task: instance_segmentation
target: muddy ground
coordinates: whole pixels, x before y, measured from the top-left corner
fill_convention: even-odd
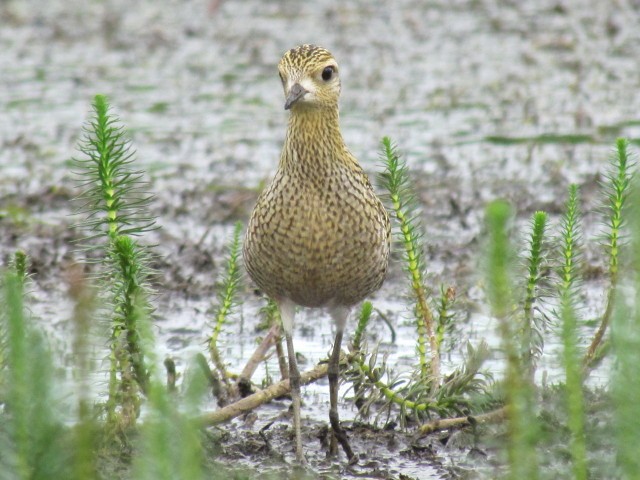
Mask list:
[[[162,228],[146,237],[160,255],[157,335],[160,358],[171,355],[182,370],[193,353],[203,350],[208,331],[208,314],[234,222],[245,221],[262,186],[274,170],[284,136],[287,116],[275,67],[283,51],[299,43],[317,43],[332,50],[342,68],[341,124],[346,142],[372,177],[380,171],[379,146],[381,136],[390,135],[406,158],[422,212],[430,285],[455,285],[462,307],[457,331],[461,341],[485,338],[494,348],[499,343],[482,297],[481,266],[483,206],[492,199],[505,198],[514,203],[517,227],[525,228],[533,211],[547,210],[554,226],[563,207],[569,182],[580,184],[585,222],[589,280],[584,302],[586,319],[595,317],[603,305],[603,260],[596,242],[600,229],[598,188],[617,135],[640,143],[640,56],[640,4],[635,1],[466,1],[308,2],[278,1],[94,2],[26,0],[0,3],[0,260],[4,265],[18,247],[26,251],[32,260],[33,306],[62,361],[69,352],[69,308],[64,271],[77,259],[72,242],[84,233],[73,226],[70,201],[76,193],[70,164],[94,95],[107,94],[126,127],[137,153],[136,165],[145,171],[156,196],[151,206]],[[414,443],[410,432],[379,432],[355,423],[350,434],[364,459],[354,471],[326,460],[317,436],[326,423],[329,390],[325,382],[305,388],[306,449],[315,473],[356,478],[473,478],[480,464],[488,477],[499,457],[489,445],[476,448],[472,437],[455,450],[440,435]],[[239,420],[225,427],[219,458],[229,463],[293,474],[282,462],[292,460],[287,418],[281,419],[266,432],[272,447],[256,432],[272,420],[286,414],[288,403],[283,402],[261,409],[252,425]],[[398,328],[398,341],[391,345],[389,329],[381,322],[372,326],[371,338],[385,343],[393,362],[403,369],[414,363],[412,328],[407,326],[406,287],[397,252],[386,285],[371,300]],[[242,290],[242,303],[227,330],[225,356],[232,370],[242,366],[255,347],[257,312],[262,304],[247,279]],[[304,312],[297,325],[296,346],[308,358],[307,368],[325,356],[331,343],[331,324],[321,312]],[[540,371],[557,376],[553,341]],[[346,405],[341,414],[350,426],[356,411]],[[451,369],[461,357],[454,353],[444,366]],[[488,365],[499,374],[498,358]]]

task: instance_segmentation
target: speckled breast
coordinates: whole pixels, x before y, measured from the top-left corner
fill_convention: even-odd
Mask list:
[[[259,198],[250,220],[243,248],[245,266],[249,274],[261,290],[274,299],[287,298],[302,306],[314,307],[355,304],[380,287],[386,274],[389,254],[389,222],[387,213],[372,189],[363,172],[338,172],[321,180],[321,185],[309,178],[300,179],[292,172],[279,171]]]

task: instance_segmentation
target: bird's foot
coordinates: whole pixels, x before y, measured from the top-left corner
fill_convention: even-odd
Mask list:
[[[346,433],[340,425],[339,429],[332,428],[332,432],[331,439],[329,447],[329,456],[337,456],[338,452],[337,444],[340,444],[344,452],[347,457],[349,465],[353,465],[357,464],[359,459],[358,455],[354,453],[351,447],[348,439]]]

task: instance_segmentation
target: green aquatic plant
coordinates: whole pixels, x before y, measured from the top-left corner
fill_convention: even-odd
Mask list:
[[[487,248],[486,257],[486,292],[493,315],[498,321],[498,327],[503,353],[506,357],[506,370],[504,383],[507,429],[507,447],[509,471],[509,479],[538,479],[538,461],[535,447],[538,440],[538,424],[534,411],[534,394],[528,369],[523,364],[519,341],[522,337],[514,326],[513,316],[514,292],[512,288],[514,268],[513,261],[514,257],[513,248],[509,240],[508,224],[512,215],[511,207],[505,201],[494,201],[487,206],[486,211]]]
[[[579,361],[577,324],[579,319],[576,306],[576,298],[577,288],[580,282],[579,273],[581,258],[581,218],[578,201],[578,185],[572,184],[569,188],[569,195],[561,224],[560,245],[561,264],[558,270],[559,281],[558,288],[559,309],[556,314],[561,324],[561,334],[563,349],[563,360],[566,387],[567,423],[571,434],[570,447],[574,478],[580,480],[588,478],[587,472],[584,424],[584,401],[582,389],[582,372]]]
[[[439,350],[442,350],[442,344],[445,339],[445,335],[452,325],[455,316],[454,309],[456,293],[453,287],[444,288],[444,286],[441,286],[440,291],[440,295],[437,306],[436,338],[437,345]]]
[[[88,248],[105,248],[104,243],[90,244],[91,238],[107,236],[112,239],[119,235],[138,235],[156,228],[155,218],[147,212],[152,197],[147,191],[148,186],[143,177],[143,172],[132,168],[135,154],[122,126],[118,122],[118,118],[111,112],[111,108],[105,96],[96,94],[93,105],[93,117],[83,128],[84,133],[78,147],[84,157],[74,159],[77,182],[81,192],[77,197],[78,207],[75,214],[84,216],[81,226],[93,234],[84,238],[82,243]]]
[[[607,294],[605,310],[601,318],[599,327],[594,336],[586,352],[583,363],[588,370],[602,355],[603,340],[612,316],[615,304],[618,287],[620,250],[624,243],[624,234],[623,229],[625,222],[624,210],[629,192],[629,188],[633,178],[632,171],[633,164],[629,160],[628,148],[629,144],[626,139],[621,138],[616,141],[616,151],[611,160],[609,171],[606,176],[607,181],[602,185],[607,199],[605,218],[608,223],[603,246],[608,258],[608,265],[609,287]]]
[[[358,320],[357,324],[352,340],[352,346],[355,351],[360,351],[363,347],[363,338],[367,327],[370,321],[373,310],[373,306],[371,302],[365,301],[362,305],[358,316]]]
[[[415,197],[410,187],[406,163],[400,157],[396,148],[388,137],[383,137],[382,142],[382,158],[385,168],[384,172],[380,175],[382,185],[388,192],[390,208],[397,222],[397,236],[404,250],[404,265],[408,274],[414,301],[414,315],[417,333],[417,348],[419,367],[423,377],[438,385],[440,381],[440,356],[438,339],[431,306],[425,281],[426,268],[422,242],[423,232],[418,216]],[[429,349],[430,359],[426,358]]]
[[[541,284],[544,275],[543,270],[545,259],[545,232],[547,224],[547,214],[542,211],[536,211],[533,216],[531,223],[531,232],[528,253],[526,260],[526,274],[525,295],[523,303],[522,332],[522,342],[521,351],[523,367],[529,371],[529,375],[533,378],[536,360],[542,354],[544,334],[544,317],[540,312],[539,305],[542,297]]]
[[[147,399],[148,413],[139,429],[141,440],[140,450],[133,463],[133,478],[143,480],[202,479],[211,477],[204,472],[204,452],[200,427],[197,421],[198,408],[206,392],[207,382],[201,369],[192,361],[184,381],[182,394],[178,396],[167,389],[154,366],[159,364],[154,348],[155,344],[151,328],[150,316],[142,316],[138,322],[141,338],[141,344],[145,357],[149,359],[149,377]],[[145,305],[141,305],[141,312]]]
[[[418,364],[413,372],[395,372],[387,363],[385,355],[380,354],[379,345],[370,349],[363,339],[373,308],[367,302],[363,305],[352,344],[357,354],[352,357],[346,378],[354,385],[355,401],[361,415],[368,416],[373,406],[380,404],[387,405],[379,411],[389,411],[392,406],[399,408],[401,425],[406,425],[412,419],[425,420],[435,414],[440,416],[478,411],[476,400],[489,394],[490,376],[480,368],[489,355],[488,346],[482,341],[476,348],[467,343],[465,362],[442,379],[439,365],[441,346],[453,316],[452,307],[455,297],[455,289],[442,287],[437,305],[432,307],[425,281],[425,263],[422,242],[422,228],[415,210],[415,202],[406,165],[401,159],[391,141],[385,137],[382,141],[382,157],[385,163],[385,171],[382,175],[382,182],[388,191],[391,208],[397,221],[397,236],[404,250],[404,265],[409,278],[414,306],[413,310],[416,328]]]
[[[88,281],[81,265],[77,264],[70,268],[67,277],[69,295],[73,301],[72,321],[73,331],[72,351],[74,360],[75,386],[77,402],[77,419],[70,432],[70,442],[73,446],[72,458],[69,465],[72,471],[72,478],[77,479],[97,478],[99,474],[97,457],[96,452],[100,449],[101,426],[93,406],[94,402],[91,377],[92,373],[92,356],[91,351],[95,347],[97,334],[94,321],[97,310],[97,293],[95,289]]]
[[[630,266],[625,277],[632,290],[627,298],[621,295],[616,302],[612,317],[611,334],[614,359],[611,393],[614,409],[614,421],[613,432],[616,442],[616,461],[619,478],[636,478],[640,469],[640,458],[637,447],[640,441],[640,384],[638,377],[638,365],[640,365],[640,186],[636,178],[630,197],[630,211],[628,215],[631,233]]]
[[[239,221],[234,228],[232,240],[228,250],[226,265],[221,282],[217,297],[217,304],[214,311],[213,318],[213,326],[212,333],[208,341],[210,357],[218,372],[223,381],[227,384],[229,376],[218,348],[219,338],[223,328],[227,324],[229,317],[232,313],[238,302],[237,293],[241,278],[239,261],[241,253],[241,237],[243,226]]]
[[[23,269],[19,267],[1,273],[0,286],[0,299],[4,312],[0,327],[6,334],[6,367],[2,370],[4,397],[3,427],[0,431],[0,443],[3,453],[0,459],[0,466],[7,478],[30,479],[65,478],[66,458],[70,453],[59,440],[62,426],[53,393],[54,381],[51,356],[43,336],[30,325],[28,309],[24,305],[25,278]]]
[[[132,168],[134,153],[122,127],[110,110],[109,104],[104,96],[96,95],[93,105],[93,117],[84,128],[84,135],[78,147],[83,157],[74,159],[76,179],[80,192],[76,201],[78,206],[75,214],[84,218],[76,227],[88,232],[79,242],[89,262],[98,264],[92,279],[99,284],[108,308],[103,315],[110,316],[109,365],[108,397],[105,405],[108,422],[116,431],[134,424],[139,412],[140,394],[146,390],[148,377],[146,363],[141,349],[137,322],[141,315],[148,316],[154,311],[148,300],[153,293],[150,283],[153,272],[151,268],[151,254],[149,248],[141,245],[133,238],[155,228],[155,219],[147,212],[152,196],[147,193],[147,186],[142,173]]]

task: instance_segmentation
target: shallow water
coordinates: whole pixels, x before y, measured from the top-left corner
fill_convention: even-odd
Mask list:
[[[81,233],[69,229],[69,198],[74,194],[68,166],[95,93],[107,94],[127,127],[137,151],[137,165],[147,172],[157,197],[152,207],[163,229],[147,237],[165,258],[156,329],[160,357],[172,355],[183,369],[191,353],[204,349],[210,304],[233,222],[246,219],[260,186],[274,171],[284,136],[287,113],[275,67],[283,51],[299,43],[317,43],[329,48],[340,62],[342,77],[341,121],[345,140],[369,173],[379,171],[379,138],[389,134],[407,158],[423,211],[431,284],[455,284],[463,303],[483,305],[479,264],[484,204],[495,197],[508,198],[517,207],[517,224],[524,227],[532,211],[545,209],[556,223],[569,181],[581,184],[589,249],[586,258],[593,271],[603,266],[593,240],[598,235],[596,187],[617,135],[640,141],[639,4],[635,2],[482,1],[306,2],[277,1],[87,2],[52,0],[45,5],[30,0],[0,4],[0,240],[3,264],[18,246],[33,258],[35,312],[43,318],[57,348],[67,352],[70,324],[62,271],[73,258],[71,240]],[[392,361],[406,367],[413,362],[412,327],[404,325],[403,278],[397,261],[385,286],[372,300],[398,324],[398,343],[389,346]],[[242,292],[243,305],[223,339],[232,369],[239,369],[254,349],[258,304],[248,285]],[[326,355],[333,338],[327,315],[306,311],[297,323],[296,344],[311,366]],[[459,329],[461,335],[499,345],[489,314],[477,307]],[[316,421],[326,421],[329,388],[324,384],[305,388],[305,415]],[[602,309],[602,278],[589,281],[584,318],[594,318]],[[552,380],[559,377],[553,343],[541,364]],[[419,478],[439,478],[440,473],[405,464],[397,471]],[[372,326],[378,340],[389,341],[386,326]],[[489,365],[498,375],[502,364],[497,356]],[[606,382],[606,368],[593,380]],[[456,365],[461,357],[452,355],[448,367]],[[345,410],[342,418],[353,418],[355,411]]]

